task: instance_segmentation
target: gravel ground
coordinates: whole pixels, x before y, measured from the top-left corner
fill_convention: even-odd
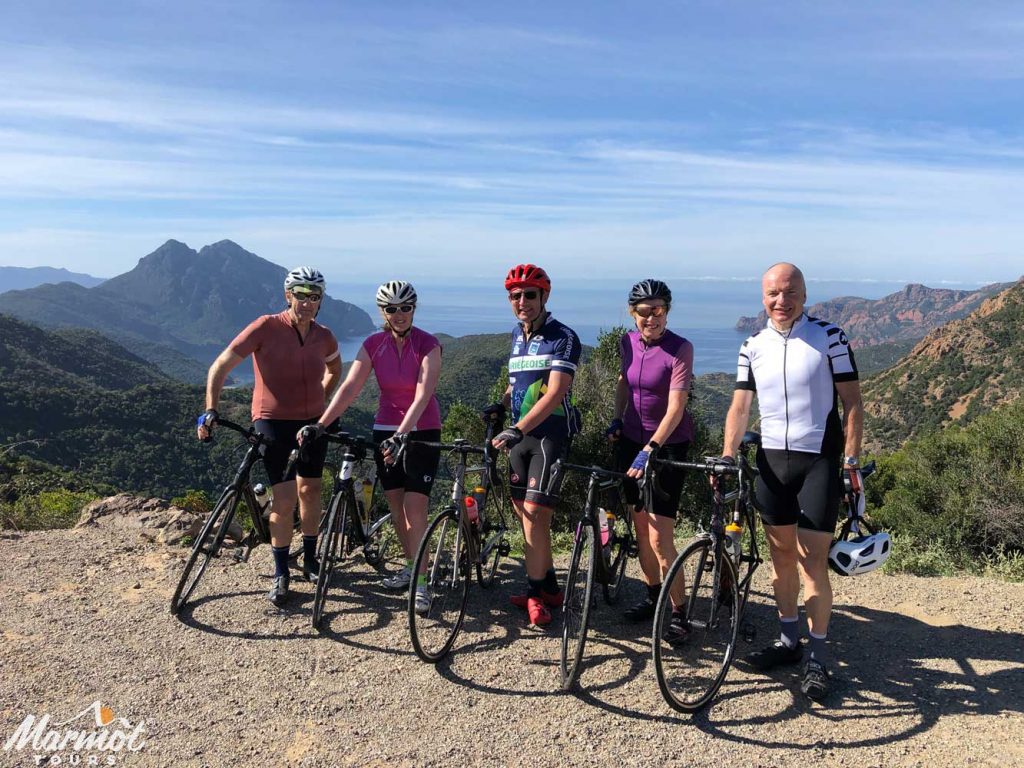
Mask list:
[[[139,752],[118,752],[116,764],[148,766],[525,765],[788,765],[801,763],[859,766],[1024,765],[1024,586],[986,580],[869,576],[837,582],[833,626],[834,692],[823,705],[802,698],[793,668],[766,676],[732,670],[712,707],[695,717],[677,715],[662,701],[649,659],[648,629],[625,623],[603,602],[593,615],[581,688],[571,695],[558,691],[558,630],[542,633],[525,628],[524,615],[507,603],[522,577],[521,563],[505,562],[494,591],[472,589],[467,621],[453,654],[435,668],[412,654],[403,598],[380,588],[378,575],[358,558],[340,568],[327,608],[325,634],[310,629],[311,586],[299,584],[290,609],[277,612],[265,599],[271,568],[269,547],[258,548],[247,565],[214,565],[203,579],[197,601],[178,619],[167,611],[184,553],[147,543],[127,531],[77,530],[0,537],[0,765],[37,765],[32,748],[4,751],[3,744],[28,714],[65,721],[97,700],[134,725],[144,719],[146,744]],[[776,631],[763,568],[749,610],[763,644]],[[641,593],[634,561],[623,605]]]

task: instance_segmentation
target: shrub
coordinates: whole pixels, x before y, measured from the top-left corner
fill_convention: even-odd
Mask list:
[[[2,527],[9,527],[22,530],[64,529],[73,527],[77,521],[83,507],[98,497],[90,492],[75,492],[65,489],[57,489],[19,497],[13,504],[6,505],[3,512]]]

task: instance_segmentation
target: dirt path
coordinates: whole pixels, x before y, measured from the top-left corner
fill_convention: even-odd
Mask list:
[[[143,748],[116,753],[116,764],[148,766],[349,765],[712,765],[775,766],[807,763],[858,766],[1024,765],[1024,586],[977,579],[924,579],[875,575],[838,582],[832,635],[836,660],[835,692],[825,705],[809,704],[799,693],[794,670],[763,677],[732,671],[714,705],[696,718],[677,716],[661,699],[649,660],[647,630],[619,621],[617,609],[598,606],[579,694],[558,693],[557,633],[535,634],[506,599],[521,577],[520,564],[507,563],[494,593],[473,589],[466,627],[451,659],[433,668],[411,654],[403,600],[381,589],[375,572],[359,560],[345,566],[327,608],[328,631],[320,637],[309,628],[310,588],[302,584],[290,610],[276,613],[264,599],[270,568],[268,547],[259,548],[247,565],[211,568],[194,608],[178,620],[166,610],[180,567],[180,553],[143,542],[129,533],[67,530],[0,539],[0,766],[36,766],[33,748],[2,749],[27,715],[65,721],[97,701],[133,726],[144,720]],[[762,643],[776,631],[762,578],[750,612]],[[623,598],[628,604],[641,590],[634,580]]]

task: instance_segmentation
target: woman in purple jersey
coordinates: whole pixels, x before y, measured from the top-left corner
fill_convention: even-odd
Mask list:
[[[631,505],[639,547],[639,557],[648,593],[646,598],[625,612],[626,618],[635,622],[652,619],[664,576],[677,554],[674,543],[674,525],[683,483],[683,472],[666,468],[659,472],[660,485],[669,497],[655,500],[653,509],[645,509],[636,479],[642,477],[651,449],[658,447],[663,458],[685,461],[694,433],[694,421],[686,407],[692,375],[693,347],[689,341],[667,329],[667,319],[671,304],[671,291],[663,281],[648,279],[634,285],[629,296],[629,311],[638,327],[620,339],[621,369],[616,388],[613,420],[607,430],[608,439],[617,443],[617,465],[632,478],[625,483],[626,500]],[[674,604],[681,605],[684,594],[673,595]]]
[[[404,281],[390,281],[380,286],[375,299],[383,321],[383,330],[364,341],[344,381],[315,427],[322,432],[323,427],[342,415],[360,393],[372,370],[381,390],[373,431],[373,440],[381,447],[375,454],[379,476],[406,559],[403,569],[383,579],[384,586],[391,589],[406,589],[410,584],[412,560],[426,528],[430,492],[441,456],[437,449],[417,445],[417,441],[440,442],[442,424],[435,392],[441,368],[441,345],[434,336],[412,325],[418,297],[412,285]],[[422,580],[418,578],[415,600],[416,610],[426,614],[431,602]],[[404,461],[395,461],[404,452]]]

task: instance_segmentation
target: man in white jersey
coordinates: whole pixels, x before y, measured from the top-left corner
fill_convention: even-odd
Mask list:
[[[762,442],[757,454],[758,477],[756,490],[771,554],[774,593],[781,624],[780,638],[764,649],[749,655],[746,663],[759,670],[800,662],[804,652],[799,642],[798,607],[801,579],[808,623],[810,655],[804,667],[801,690],[812,699],[821,699],[829,692],[826,636],[833,601],[827,559],[839,511],[841,464],[850,471],[851,481],[859,487],[859,458],[863,426],[863,411],[855,359],[844,332],[832,323],[805,315],[806,287],[801,271],[790,263],[772,265],[762,278],[763,304],[769,318],[766,327],[745,340],[739,355],[736,390],[726,421],[723,458],[733,459],[749,422],[750,405],[756,392],[760,411]],[[837,403],[840,399],[844,409],[841,423]]]

